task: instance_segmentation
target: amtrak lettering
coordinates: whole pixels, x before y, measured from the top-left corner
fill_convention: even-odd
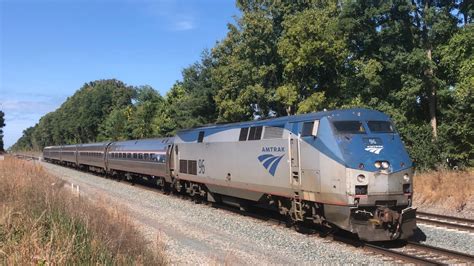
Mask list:
[[[262,152],[285,152],[285,148],[283,147],[262,147]]]

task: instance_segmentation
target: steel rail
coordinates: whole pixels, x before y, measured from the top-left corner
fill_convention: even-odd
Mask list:
[[[418,265],[437,265],[440,263],[439,262],[424,258],[409,254],[403,252],[397,251],[379,246],[373,244],[365,243],[363,247],[364,250],[384,255],[391,257],[395,259],[403,261],[408,263],[412,263]]]
[[[422,212],[417,212],[417,222],[438,226],[441,226],[454,229],[457,229],[470,232],[474,232],[474,220],[464,218],[460,218],[451,216],[447,216]]]
[[[456,222],[460,222],[465,223],[474,224],[474,220],[472,219],[457,217],[453,216],[449,216],[431,213],[417,211],[417,215],[433,218],[447,220]]]
[[[408,241],[406,246],[404,247],[409,248],[414,248],[414,249],[427,251],[433,253],[433,254],[442,255],[459,260],[469,264],[473,264],[474,262],[474,256],[472,255],[456,251],[446,249],[429,245],[419,243],[410,241]]]

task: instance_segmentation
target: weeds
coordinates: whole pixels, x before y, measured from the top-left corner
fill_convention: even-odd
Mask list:
[[[425,172],[414,177],[414,199],[416,205],[433,204],[449,209],[455,209],[458,211],[462,211],[470,199],[474,199],[474,171],[456,171],[441,170],[435,171]]]
[[[8,265],[16,264],[163,264],[167,262],[161,245],[158,240],[152,248],[122,210],[117,207],[113,208],[103,204],[93,203],[87,200],[76,197],[64,188],[63,181],[46,173],[38,163],[24,161],[5,156],[5,161],[0,161],[0,263]]]

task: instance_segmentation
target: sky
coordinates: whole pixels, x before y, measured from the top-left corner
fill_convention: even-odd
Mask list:
[[[0,110],[5,111],[6,125],[4,132],[4,140],[6,148],[14,144],[25,129],[35,125],[43,115],[56,109],[70,96],[85,83],[93,80],[115,78],[133,86],[150,85],[164,95],[176,80],[181,80],[181,70],[199,60],[202,52],[206,49],[210,49],[226,36],[228,23],[234,23],[239,13],[234,1],[226,0],[96,0],[0,0]]]

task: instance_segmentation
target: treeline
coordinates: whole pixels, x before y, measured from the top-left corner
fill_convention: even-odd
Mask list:
[[[150,87],[131,87],[115,80],[102,80],[86,84],[56,111],[43,117],[35,127],[27,129],[23,137],[15,144],[14,149],[41,148],[46,145],[161,136],[170,135],[179,129],[217,122],[230,122],[296,114],[336,108],[365,107],[383,111],[393,118],[412,157],[420,168],[430,168],[446,164],[473,165],[474,153],[474,28],[472,24],[474,5],[472,1],[448,0],[335,1],[284,1],[238,0],[237,5],[242,14],[234,24],[229,24],[227,36],[210,50],[203,53],[201,60],[182,71],[182,80],[175,83],[164,98]]]

